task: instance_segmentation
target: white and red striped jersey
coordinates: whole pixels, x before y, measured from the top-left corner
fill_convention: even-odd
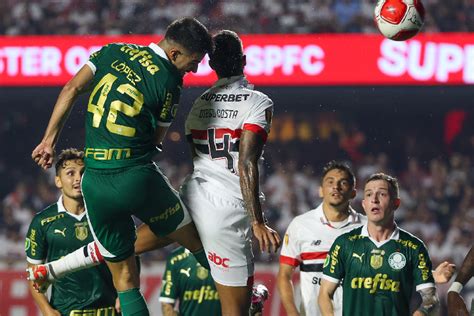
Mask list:
[[[249,84],[244,76],[235,76],[233,77],[220,79],[195,101],[188,115],[185,125],[185,132],[187,137],[194,145],[197,156],[193,159],[194,171],[191,177],[204,179],[219,190],[238,198],[242,198],[239,179],[238,166],[240,137],[243,130],[248,130],[260,134],[265,142],[270,129],[271,117],[273,109],[273,101],[263,93],[253,90],[253,86]]]
[[[323,207],[321,203],[317,208],[307,212],[294,218],[287,229],[281,251],[280,259],[280,263],[300,268],[300,282],[302,302],[301,310],[303,315],[321,315],[317,302],[322,274],[324,261],[331,246],[337,237],[366,223],[366,217],[350,209],[350,214],[346,222],[339,227],[333,226],[327,219],[323,211]],[[334,309],[335,315],[342,315],[342,288],[339,286],[334,295]]]

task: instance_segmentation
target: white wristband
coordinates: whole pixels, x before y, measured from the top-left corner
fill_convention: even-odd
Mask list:
[[[448,292],[455,292],[459,294],[463,288],[463,285],[459,282],[453,282],[449,289],[448,288]]]

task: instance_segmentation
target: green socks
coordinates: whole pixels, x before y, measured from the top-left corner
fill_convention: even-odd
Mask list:
[[[149,312],[145,300],[140,291],[139,288],[135,288],[122,292],[118,292],[118,295],[120,302],[122,313],[123,316],[149,316]]]
[[[210,267],[203,247],[202,249],[195,252],[193,254],[196,259],[201,265],[203,267],[207,269],[208,270],[210,270]]]

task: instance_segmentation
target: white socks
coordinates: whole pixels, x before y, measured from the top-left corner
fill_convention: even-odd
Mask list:
[[[52,281],[58,278],[60,278],[67,274],[94,266],[99,264],[104,260],[95,242],[90,242],[89,244],[78,249],[57,260],[45,264],[49,271],[48,276],[48,280]]]

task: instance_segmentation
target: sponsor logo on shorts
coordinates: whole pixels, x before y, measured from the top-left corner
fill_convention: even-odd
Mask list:
[[[150,218],[150,223],[167,220],[170,217],[174,215],[180,210],[181,210],[181,206],[179,202],[175,205],[166,209],[163,213],[158,216],[157,216]]]
[[[215,264],[215,265],[224,267],[225,268],[229,268],[228,262],[231,260],[228,258],[223,258],[213,252],[208,252],[208,259]]]

